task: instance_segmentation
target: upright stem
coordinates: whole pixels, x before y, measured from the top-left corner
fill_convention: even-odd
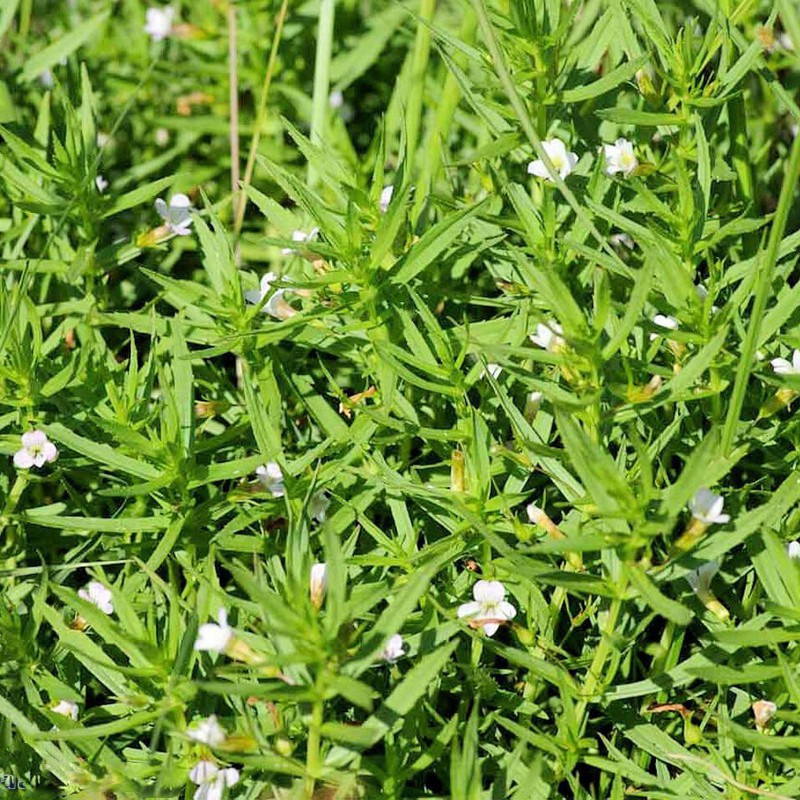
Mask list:
[[[424,149],[424,158],[421,176],[418,184],[419,188],[414,199],[412,219],[415,223],[437,178],[441,165],[442,145],[449,130],[457,106],[461,96],[461,91],[457,80],[450,70],[446,70],[446,76],[436,113],[434,128],[429,136]],[[477,23],[474,12],[466,9],[459,33],[459,40],[470,45],[474,39]],[[453,58],[458,66],[463,67],[467,57],[461,53],[454,53]]]
[[[435,0],[420,0],[419,17],[412,59],[412,64],[406,116],[407,135],[406,160],[409,165],[413,163],[420,131],[425,79],[429,59],[431,34],[428,23],[432,21],[435,10]]]
[[[335,10],[335,0],[320,0],[319,25],[318,30],[312,108],[311,131],[310,140],[317,145],[321,145],[325,138],[325,124],[328,113],[330,89],[330,65],[332,54],[332,50]],[[316,176],[314,168],[309,163],[308,172],[308,181],[312,186],[316,181]]]
[[[324,712],[322,699],[316,699],[313,705],[309,726],[307,744],[306,769],[304,795],[304,800],[312,800],[314,793],[316,778],[319,772],[320,758],[321,730]]]
[[[231,0],[228,6],[229,58],[229,89],[230,123],[231,188],[233,199],[233,208],[237,208],[237,197],[239,190],[240,164],[239,139],[239,111],[238,88],[238,47],[237,24],[237,12],[235,0]]]
[[[234,234],[238,235],[241,229],[247,204],[247,196],[245,188],[251,183],[262,129],[265,123],[267,103],[276,62],[278,47],[281,38],[288,7],[288,0],[283,0],[281,7],[276,20],[276,27],[272,42],[267,69],[259,98],[255,127],[253,132],[242,184],[242,191],[239,196],[239,200],[234,223]]]
[[[606,661],[614,648],[611,639],[616,629],[623,601],[621,596],[625,591],[624,587],[620,587],[619,594],[612,599],[609,609],[607,620],[601,634],[601,638],[586,676],[582,693],[585,697],[576,705],[576,717],[579,722],[579,729],[582,729],[584,722],[583,718],[589,705],[590,700],[603,680]]]
[[[735,381],[722,435],[721,446],[722,453],[726,455],[730,452],[739,420],[767,303],[771,293],[771,284],[778,253],[778,248],[785,231],[794,191],[800,176],[800,135],[794,140],[783,182],[775,215],[770,232],[767,249],[764,255],[759,259],[756,292]]]

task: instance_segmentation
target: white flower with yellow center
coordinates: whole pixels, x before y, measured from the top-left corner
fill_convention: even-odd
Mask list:
[[[603,146],[605,162],[605,173],[610,176],[620,172],[627,177],[638,167],[638,161],[634,153],[633,144],[629,141],[623,138],[618,138],[614,144],[608,144]]]
[[[563,180],[573,171],[578,161],[578,156],[573,152],[567,151],[565,144],[557,138],[544,140],[541,144],[555,171]],[[528,164],[527,170],[529,174],[552,182],[556,182],[542,159],[536,159]]]
[[[58,451],[55,445],[49,441],[47,436],[42,430],[33,430],[22,434],[21,439],[22,448],[14,454],[13,459],[14,466],[19,469],[41,468],[46,463],[51,463],[57,459]]]
[[[515,607],[505,600],[506,590],[501,581],[494,581],[480,580],[473,586],[473,594],[474,600],[460,605],[457,611],[458,618],[466,619],[472,628],[482,627],[487,636],[492,637],[502,624],[514,618],[517,612]]]
[[[327,588],[327,565],[323,562],[318,562],[313,565],[310,571],[309,584],[309,589],[312,606],[317,610],[321,607]]]

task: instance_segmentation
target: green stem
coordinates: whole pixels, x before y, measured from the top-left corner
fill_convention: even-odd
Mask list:
[[[316,699],[313,705],[308,733],[304,795],[305,800],[312,800],[314,793],[316,778],[319,772],[320,760],[321,729],[323,721],[323,699]]]
[[[794,193],[800,174],[800,137],[795,137],[780,194],[777,208],[770,232],[766,253],[759,259],[755,298],[737,372],[721,440],[721,450],[724,455],[728,455],[732,447],[737,425],[739,421],[756,350],[767,303],[771,293],[771,285],[779,247],[785,231]]]
[[[446,70],[446,76],[437,108],[433,132],[429,135],[424,152],[424,159],[421,175],[415,196],[411,218],[415,224],[427,200],[441,168],[441,157],[442,149],[452,122],[454,114],[461,96],[461,91],[457,80],[450,70]],[[468,10],[465,14],[458,36],[459,40],[467,44],[472,44],[477,25],[475,14]],[[453,55],[453,59],[459,67],[463,67],[466,61],[466,56],[460,52]]]
[[[409,165],[413,163],[420,131],[424,90],[425,78],[429,59],[431,34],[429,24],[433,18],[435,10],[435,0],[420,0],[419,17],[414,47],[410,77],[410,85],[406,115],[407,138],[406,143],[406,160]]]
[[[325,139],[326,120],[328,115],[330,88],[330,66],[332,55],[332,51],[335,11],[335,0],[321,0],[320,5],[314,80],[310,139],[314,144],[322,146]],[[308,172],[308,181],[311,186],[316,182],[316,172],[309,163]]]
[[[576,705],[576,717],[579,722],[579,730],[582,730],[585,723],[584,719],[589,703],[599,686],[607,680],[607,676],[604,676],[606,661],[615,648],[612,642],[612,637],[616,630],[623,601],[621,596],[625,591],[624,587],[620,587],[618,595],[613,598],[609,607],[608,617],[601,633],[601,638],[586,676],[582,693],[584,698]]]

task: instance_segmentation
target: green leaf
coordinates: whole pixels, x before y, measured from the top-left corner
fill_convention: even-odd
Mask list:
[[[41,74],[66,58],[98,34],[108,18],[110,12],[102,12],[83,22],[61,38],[44,48],[26,61],[20,76],[22,81],[28,82],[38,78]]]

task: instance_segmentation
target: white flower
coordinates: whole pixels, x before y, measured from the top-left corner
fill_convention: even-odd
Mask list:
[[[487,363],[485,368],[482,369],[480,377],[485,377],[488,373],[492,378],[496,379],[499,377],[503,369],[501,365],[494,363]]]
[[[226,732],[218,722],[215,715],[211,715],[192,728],[187,731],[187,737],[193,741],[213,747],[219,746],[226,740],[227,736]]]
[[[280,466],[275,462],[268,462],[266,465],[260,466],[256,469],[256,475],[263,486],[275,497],[282,497],[285,493],[285,489],[283,475]]]
[[[669,330],[676,330],[679,326],[678,322],[673,317],[657,314],[653,317],[652,322],[657,326]],[[650,333],[650,339],[651,341],[658,338],[659,334],[655,333]]]
[[[62,700],[51,709],[53,712],[70,718],[73,720],[77,720],[79,708],[75,702],[67,700]]]
[[[629,234],[625,233],[617,233],[610,236],[609,240],[613,247],[624,247],[630,250],[633,250],[635,246],[635,242]]]
[[[339,90],[335,90],[330,93],[329,100],[329,104],[332,109],[337,110],[343,106],[344,102],[344,98],[343,93]]]
[[[195,650],[200,651],[220,652],[224,651],[234,637],[234,630],[227,624],[227,613],[225,609],[221,608],[217,615],[218,624],[210,623],[205,623],[199,627],[198,634],[194,647]]]
[[[47,69],[39,74],[39,81],[44,87],[48,89],[52,89],[55,82],[53,73],[51,69]]]
[[[675,330],[679,327],[679,323],[672,317],[660,314],[656,314],[652,320],[654,324],[660,327],[671,330]]]
[[[38,429],[22,434],[21,439],[22,447],[13,455],[13,465],[19,469],[29,469],[33,467],[41,468],[46,463],[52,463],[58,456],[58,451],[55,445],[49,441],[46,434]]]
[[[394,191],[394,185],[389,185],[384,187],[380,195],[379,206],[382,212],[386,213],[391,202]]]
[[[542,147],[552,163],[554,169],[560,176],[563,181],[574,169],[578,161],[577,155],[573,152],[568,152],[564,143],[558,137],[542,141]],[[551,182],[555,182],[541,158],[528,163],[527,172],[537,177],[543,178]]]
[[[102,175],[98,175],[95,180],[96,187],[100,193],[104,193],[108,186],[108,181]]]
[[[91,581],[82,589],[78,591],[78,596],[83,599],[97,606],[101,611],[107,615],[111,615],[114,611],[111,591],[102,584],[96,581]]]
[[[165,225],[171,233],[178,236],[190,234],[189,228],[192,224],[191,209],[191,200],[184,194],[176,194],[171,197],[168,205],[162,198],[158,198],[155,202],[156,211],[163,220]]]
[[[395,634],[389,638],[381,654],[382,659],[392,664],[404,655],[405,655],[403,639],[400,634]]]
[[[314,607],[320,609],[327,587],[327,564],[319,562],[313,565],[310,571],[309,585],[311,602]]]
[[[274,291],[262,308],[262,312],[278,319],[285,319],[287,316],[286,310],[287,302],[284,297],[287,290],[279,288]],[[262,276],[258,290],[249,290],[244,293],[244,297],[247,303],[254,305],[259,305],[270,291],[273,283],[277,280],[277,275],[273,272],[269,272]]]
[[[529,520],[532,524],[536,524],[538,525],[544,514],[543,510],[534,503],[530,503],[526,508],[526,512]]]
[[[197,762],[190,772],[189,776],[191,781],[199,786],[193,796],[194,800],[221,800],[226,787],[231,787],[239,781],[240,775],[239,771],[234,768],[221,769],[213,762],[206,760],[202,760]]]
[[[155,130],[154,137],[155,141],[158,146],[162,147],[166,146],[169,142],[170,136],[169,132],[166,128],[160,127]]]
[[[318,492],[312,496],[308,508],[310,516],[321,523],[325,521],[327,517],[327,512],[330,505],[330,500],[324,492]]]
[[[790,363],[787,359],[779,358],[774,359],[770,362],[773,368],[774,373],[778,375],[800,375],[800,350],[794,349],[792,356],[792,360]]]
[[[758,729],[765,729],[777,710],[777,705],[773,702],[765,700],[760,700],[753,703],[751,707],[754,717],[756,725]]]
[[[517,612],[515,607],[504,599],[506,594],[504,585],[499,581],[492,581],[480,580],[473,586],[473,593],[474,601],[460,605],[457,612],[459,618],[467,618],[472,627],[482,627],[487,636],[493,636],[503,622],[509,621],[515,617]]]
[[[714,524],[722,524],[727,523],[730,519],[729,515],[721,513],[724,505],[724,500],[722,496],[715,494],[708,489],[704,487],[697,490],[689,505],[692,516],[699,521],[707,525]]]
[[[719,570],[720,564],[716,561],[711,561],[686,574],[686,579],[690,585],[695,594],[702,596],[708,595],[711,582],[714,576]]]
[[[603,146],[603,150],[605,159],[605,173],[610,176],[619,173],[628,176],[635,170],[638,165],[638,161],[634,153],[633,144],[629,141],[623,138],[618,138],[613,146],[608,144]]]
[[[170,6],[163,8],[154,7],[148,9],[146,13],[146,23],[143,30],[148,34],[155,43],[168,37],[172,33],[173,21],[175,10]]]
[[[292,240],[299,243],[302,242],[306,243],[315,240],[319,232],[319,228],[315,227],[308,232],[305,232],[301,230],[295,230],[292,234]],[[296,255],[299,251],[294,248],[282,248],[281,253],[284,255]]]
[[[787,553],[790,559],[800,559],[800,541],[794,540],[796,541],[789,542],[787,546]]]
[[[536,333],[529,337],[532,343],[551,352],[558,349],[564,345],[564,340],[560,334],[562,334],[562,327],[557,323],[552,321],[547,324],[537,324]]]

